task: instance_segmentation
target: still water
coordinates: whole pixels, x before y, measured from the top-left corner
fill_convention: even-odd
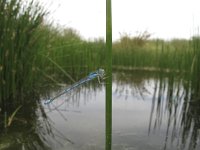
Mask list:
[[[168,78],[169,77],[157,78],[154,73],[136,72],[118,72],[113,74],[113,85],[112,94],[113,98],[112,139],[112,150],[181,150],[200,149],[199,135],[200,129],[200,120],[198,112],[199,108],[189,106],[184,104],[184,99],[186,94],[184,90],[184,84],[180,81],[173,80],[173,86],[169,86],[172,84]],[[33,133],[28,133],[39,137],[31,139],[33,149],[43,149],[62,150],[105,150],[105,89],[104,85],[93,84],[97,82],[93,80],[93,82],[81,87],[76,91],[66,95],[63,95],[48,105],[43,104],[45,98],[53,96],[59,91],[55,90],[48,96],[42,96],[42,101],[40,107],[44,109],[38,109],[37,116],[38,116],[36,125]],[[19,149],[26,149],[26,142],[22,142],[18,145]],[[40,144],[40,147],[35,145]],[[194,111],[187,111],[191,109]]]

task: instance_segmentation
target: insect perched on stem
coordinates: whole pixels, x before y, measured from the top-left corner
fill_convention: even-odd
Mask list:
[[[54,97],[50,99],[46,100],[44,104],[49,104],[54,100],[64,94],[67,93],[83,84],[88,82],[96,78],[97,78],[99,83],[101,84],[101,80],[105,79],[104,76],[105,78],[105,73],[104,69],[99,69],[95,71],[90,73],[89,75],[75,83],[69,87],[64,90],[60,93]]]

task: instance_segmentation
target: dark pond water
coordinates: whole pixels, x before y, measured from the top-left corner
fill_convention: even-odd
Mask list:
[[[200,149],[199,135],[200,131],[200,108],[198,103],[185,102],[185,98],[188,94],[185,90],[183,81],[174,79],[173,83],[166,76],[161,79],[157,77],[154,73],[136,72],[118,72],[113,74],[113,103],[112,136],[112,150],[181,150]],[[14,130],[1,139],[0,149],[41,149],[64,150],[105,150],[105,89],[104,85],[92,84],[97,81],[92,82],[67,95],[63,95],[48,105],[44,105],[42,100],[42,105],[37,105],[44,109],[38,109],[36,118],[32,126],[33,130],[27,129],[21,129],[21,132]],[[55,91],[50,94],[50,97],[56,94],[59,91]],[[45,100],[44,95],[41,99]],[[14,136],[16,140],[12,141]]]

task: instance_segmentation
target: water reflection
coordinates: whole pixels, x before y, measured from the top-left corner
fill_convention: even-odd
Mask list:
[[[63,145],[58,145],[54,144],[51,149],[68,149],[77,150],[81,149],[85,150],[92,149],[104,149],[105,143],[104,145],[105,129],[105,93],[104,88],[100,85],[96,85],[96,88],[94,89],[95,86],[89,83],[88,86],[79,88],[78,91],[69,94],[63,95],[58,99],[52,102],[51,105],[44,105],[45,111],[52,123],[54,128],[56,129],[71,141],[69,142],[65,141],[60,141]]]
[[[178,150],[196,150],[200,148],[200,109],[199,86],[194,86],[197,82],[193,82],[182,77],[177,74],[160,74],[153,72],[135,71],[137,72],[117,72],[113,74],[113,117],[112,146],[114,150],[136,149],[143,150]],[[105,93],[104,86],[92,83],[85,86],[72,93],[62,96],[56,100],[50,105],[43,105],[43,100],[34,107],[38,111],[30,111],[30,106],[24,111],[24,115],[29,114],[25,120],[30,123],[21,123],[15,125],[5,133],[1,133],[0,140],[0,148],[5,147],[4,149],[24,148],[25,149],[79,150],[92,150],[96,149],[101,150],[105,150]],[[55,90],[42,95],[41,99],[48,99],[59,91]],[[28,117],[32,116],[30,120]]]
[[[120,80],[122,87],[121,91],[127,91],[127,86],[123,85],[124,83],[131,86],[131,83],[134,93],[131,95],[136,96],[138,92],[142,98],[145,93],[153,93],[149,95],[152,97],[151,106],[150,116],[149,121],[148,134],[151,138],[152,134],[159,133],[165,136],[163,144],[163,149],[181,149],[181,150],[199,149],[200,145],[199,141],[200,139],[199,135],[200,131],[200,109],[199,80],[195,82],[191,79],[187,78],[181,74],[175,73],[163,73],[153,74],[144,79],[145,78],[138,78],[142,80],[137,81],[138,79],[137,75],[139,75],[136,71],[129,76],[125,75],[125,80]],[[144,98],[142,99],[146,100],[149,98]],[[127,96],[124,98],[127,99]]]
[[[199,91],[191,84],[192,80],[184,80],[184,78],[178,78],[173,74],[169,74],[168,78],[166,78],[161,75],[158,81],[156,81],[154,95],[152,101],[152,106],[150,118],[149,133],[153,127],[155,131],[155,129],[160,127],[165,120],[167,125],[166,128],[166,135],[164,149],[167,149],[169,144],[176,144],[178,149],[199,149],[199,142],[200,120],[200,102]],[[195,85],[200,83],[196,82]]]

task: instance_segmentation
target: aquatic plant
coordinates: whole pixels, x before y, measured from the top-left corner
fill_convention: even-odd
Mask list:
[[[112,148],[112,5],[111,0],[106,0],[106,53],[106,60],[105,64],[106,68],[106,74],[108,77],[106,81],[106,109],[105,120],[106,124],[105,129],[105,149],[107,150],[111,150]]]
[[[43,22],[43,18],[46,13],[40,6],[38,3],[34,3],[33,1],[25,3],[21,0],[12,0],[8,1],[6,0],[2,0],[0,3],[0,65],[0,106],[3,113],[7,112],[8,114],[14,111],[11,109],[15,109],[15,104],[23,104],[29,101],[23,99],[26,92],[30,93],[30,88],[32,92],[34,87],[36,77],[34,77],[35,69],[34,63],[38,49],[39,44],[38,43],[40,35],[37,30]]]

